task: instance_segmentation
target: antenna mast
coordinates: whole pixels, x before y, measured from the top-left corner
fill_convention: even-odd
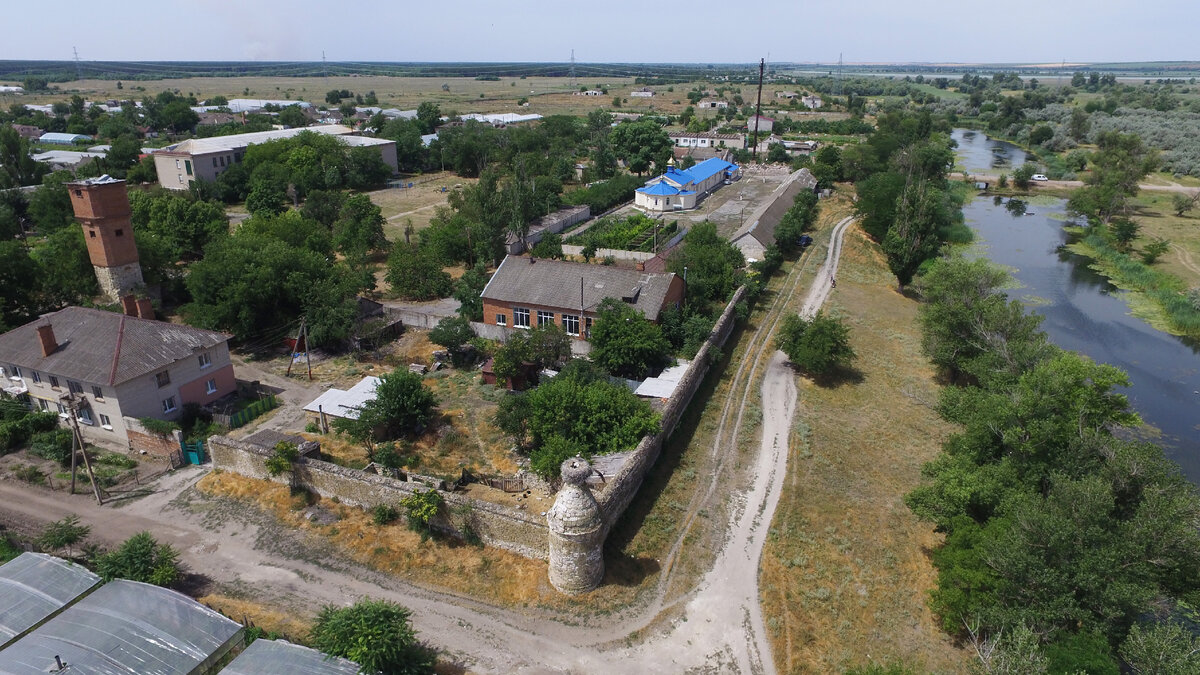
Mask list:
[[[761,120],[761,98],[765,65],[765,59],[760,59],[760,70],[757,96],[755,120],[753,139],[753,151],[757,160],[758,148],[759,125]]]
[[[81,79],[81,71],[79,57],[78,53],[77,48],[73,47],[74,58],[76,67],[76,72],[77,80]]]
[[[322,60],[324,77],[327,78],[328,76],[328,71],[326,57],[325,52],[326,51],[322,50]]]
[[[571,50],[570,69],[569,73],[570,77],[570,85],[573,90],[577,87],[574,49]]]

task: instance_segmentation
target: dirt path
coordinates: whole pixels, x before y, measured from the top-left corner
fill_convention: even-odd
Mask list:
[[[1175,252],[1180,263],[1191,272],[1200,275],[1200,266],[1197,265],[1192,255],[1183,247],[1178,244],[1172,243],[1171,247]]]
[[[1195,195],[1200,192],[1200,188],[1189,187],[1174,183],[1166,185],[1156,184],[1140,184],[1139,189],[1149,191],[1167,192],[1185,194],[1189,196]],[[1076,180],[1052,180],[1048,181],[1030,182],[1031,187],[1041,186],[1055,188],[1079,188],[1086,184],[1082,181]],[[995,182],[999,180],[999,175],[992,175],[972,173],[970,177],[974,180],[978,181]],[[961,173],[951,173],[948,178],[955,179],[960,179],[965,175]]]
[[[429,591],[342,559],[302,534],[276,526],[249,510],[216,514],[220,504],[203,500],[190,489],[205,471],[192,466],[161,478],[150,496],[97,509],[85,495],[65,495],[10,482],[0,483],[0,521],[33,533],[45,523],[75,512],[92,528],[92,540],[112,545],[143,529],[178,548],[187,567],[220,583],[248,587],[263,601],[307,616],[324,604],[344,604],[363,596],[393,599],[411,608],[419,635],[477,673],[705,672],[775,673],[761,609],[756,571],[786,473],[787,443],[796,404],[795,377],[773,345],[774,328],[793,306],[808,259],[793,268],[754,332],[742,337],[750,341],[721,410],[720,430],[710,451],[717,463],[706,484],[698,487],[650,602],[619,616],[589,621],[590,626],[566,625],[535,610],[503,609],[450,593]],[[696,588],[673,600],[667,597],[678,561],[698,514],[729,498],[733,500],[726,537],[711,569]],[[748,401],[762,370],[763,440],[738,469],[737,445]],[[837,224],[821,274],[802,306],[811,313],[830,293],[829,281],[841,252],[841,237],[850,220]],[[747,492],[727,495],[730,474],[745,470]],[[640,643],[631,642],[633,632],[646,630],[651,635]],[[656,622],[667,610],[676,618],[662,627]],[[197,500],[201,508],[181,507],[187,500]]]

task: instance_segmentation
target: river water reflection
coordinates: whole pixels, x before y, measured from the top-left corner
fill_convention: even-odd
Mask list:
[[[1012,171],[1026,162],[1027,155],[1021,148],[1008,142],[991,139],[980,131],[956,128],[952,130],[951,138],[958,143],[956,162],[957,167],[969,173],[995,175],[1002,173],[1011,175]]]
[[[1156,330],[1142,320],[1132,316],[1119,291],[1087,266],[1087,260],[1062,249],[1069,236],[1063,229],[1066,201],[1056,199],[1049,206],[1043,197],[1023,211],[1005,199],[999,203],[992,197],[978,197],[965,204],[964,216],[976,234],[977,254],[1008,268],[1022,287],[1008,293],[1045,318],[1042,327],[1057,346],[1087,355],[1095,361],[1112,364],[1127,372],[1133,385],[1125,392],[1145,423],[1162,431],[1158,442],[1194,484],[1200,484],[1200,356],[1180,338]]]

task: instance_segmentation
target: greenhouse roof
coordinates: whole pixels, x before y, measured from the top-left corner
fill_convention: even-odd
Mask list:
[[[0,647],[51,616],[100,583],[99,577],[82,567],[49,555],[26,552],[0,567]]]
[[[179,593],[153,585],[117,579],[101,587],[42,626],[0,651],[0,673],[19,675],[43,675],[54,670],[56,655],[74,672],[102,675],[181,675],[206,671],[241,640],[242,627],[237,623]]]
[[[221,671],[219,675],[357,675],[360,669],[358,665],[347,660],[328,656],[319,651],[280,640],[258,639]]]

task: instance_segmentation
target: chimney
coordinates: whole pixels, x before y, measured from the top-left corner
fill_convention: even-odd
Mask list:
[[[155,319],[155,315],[151,300],[148,298],[140,298],[136,300],[136,315],[138,318],[154,320]]]
[[[38,336],[40,341],[43,357],[48,357],[56,350],[58,346],[53,330],[52,325],[48,324],[44,324],[37,327]]]
[[[137,316],[137,312],[136,297],[131,294],[121,297],[122,313],[128,316]]]
[[[645,262],[643,261],[638,261],[636,264],[636,271],[640,272],[645,271]]]

